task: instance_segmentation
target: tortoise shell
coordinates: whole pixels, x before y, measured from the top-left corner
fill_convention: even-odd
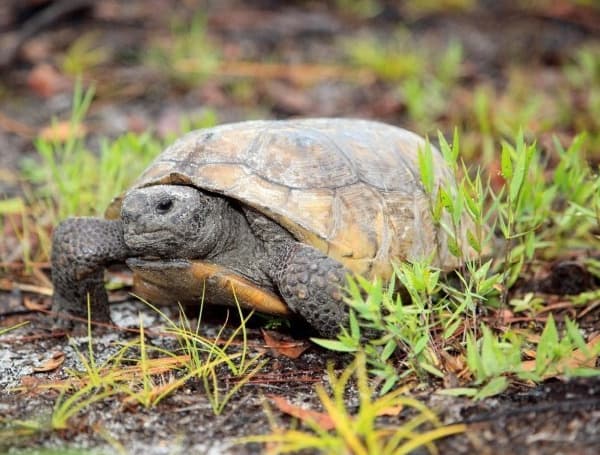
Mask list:
[[[350,270],[363,276],[388,278],[392,271],[391,260],[414,260],[434,255],[434,264],[443,269],[450,269],[459,265],[457,258],[448,252],[446,234],[436,229],[430,215],[429,200],[419,177],[418,156],[425,143],[421,137],[404,129],[372,121],[349,119],[297,119],[277,121],[250,121],[223,125],[186,134],[160,154],[132,186],[136,188],[159,184],[179,184],[190,185],[234,199],[255,209],[284,227],[299,241],[313,246],[342,263]],[[454,185],[451,174],[439,152],[433,150],[435,185]],[[121,198],[117,198],[107,212],[114,217],[119,215]],[[465,246],[465,257],[470,255],[465,242],[460,243]]]

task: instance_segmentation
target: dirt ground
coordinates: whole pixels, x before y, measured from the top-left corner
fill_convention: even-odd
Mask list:
[[[337,40],[341,37],[384,36],[402,24],[421,46],[442,46],[451,38],[462,43],[467,69],[463,78],[474,83],[484,80],[502,88],[508,66],[531,64],[532,77],[544,77],[586,43],[600,42],[600,10],[561,2],[541,12],[520,9],[507,2],[487,2],[467,12],[444,10],[410,16],[399,2],[381,0],[379,12],[370,18],[354,14],[330,2],[257,0],[249,2],[237,1],[71,1],[4,1],[0,6],[0,196],[9,197],[24,192],[19,176],[22,159],[36,157],[31,138],[55,116],[65,118],[70,109],[72,80],[44,69],[79,36],[90,32],[110,55],[91,75],[98,93],[87,120],[92,144],[96,138],[152,128],[163,136],[175,130],[183,117],[213,110],[221,122],[258,118],[284,118],[292,116],[341,116],[374,118],[400,125],[407,124],[421,134],[432,133],[410,123],[406,108],[387,86],[375,80],[356,84],[343,77],[319,78],[316,83],[300,84],[296,79],[310,71],[301,64],[318,62],[339,63],[343,60]],[[15,435],[0,442],[0,452],[16,453],[20,450],[73,448],[104,453],[159,454],[188,453],[262,453],[262,445],[236,445],[235,438],[268,432],[272,425],[264,406],[268,395],[282,396],[292,403],[319,409],[313,385],[325,381],[327,364],[332,362],[339,371],[350,358],[311,345],[298,359],[292,359],[267,349],[258,319],[249,326],[250,345],[269,359],[265,367],[233,397],[220,415],[214,415],[201,384],[192,382],[151,409],[116,402],[98,403],[83,410],[68,430],[40,433],[32,437]],[[600,447],[600,379],[566,380],[552,379],[534,388],[522,384],[499,396],[476,402],[432,393],[440,384],[426,384],[414,393],[447,423],[468,423],[468,432],[438,442],[439,453],[542,454],[597,454]],[[57,396],[54,392],[39,393],[33,385],[65,377],[65,369],[81,367],[74,347],[86,351],[86,336],[74,336],[69,344],[66,334],[52,331],[52,318],[32,309],[31,302],[47,306],[50,297],[5,286],[0,294],[0,329],[27,320],[28,326],[0,336],[0,416],[5,420],[48,419]],[[151,40],[168,34],[172,16],[190,17],[198,11],[205,13],[208,33],[226,57],[240,61],[282,61],[290,66],[275,77],[259,76],[237,85],[216,75],[194,86],[169,80],[138,59]],[[132,301],[113,305],[113,319],[122,327],[136,326],[141,312],[147,327],[157,327],[156,314]],[[137,335],[114,329],[94,336],[93,343],[100,360],[114,352],[115,342],[128,340]],[[33,370],[57,352],[64,353],[65,361],[59,370],[37,373]],[[223,311],[217,311],[202,322],[207,337],[216,334],[224,319]],[[24,279],[21,268],[5,263],[0,277],[5,282]],[[600,331],[600,313],[591,312],[583,324],[588,331]],[[45,26],[35,27],[35,18],[50,10],[52,14]],[[273,410],[274,421],[288,426],[292,418]],[[349,407],[357,403],[357,390],[348,390]],[[152,344],[169,346],[169,338],[155,337]],[[389,423],[401,423],[407,415],[388,416]],[[280,331],[301,341],[301,335],[285,328]],[[19,394],[10,390],[23,385],[30,386]],[[583,284],[585,289],[597,289],[597,282]],[[70,3],[63,11],[55,5]]]

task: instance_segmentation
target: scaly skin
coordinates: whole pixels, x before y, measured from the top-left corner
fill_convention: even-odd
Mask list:
[[[340,328],[347,325],[348,317],[347,308],[343,300],[343,289],[348,271],[338,262],[310,246],[305,244],[295,243],[289,250],[274,278],[275,283],[281,295],[287,304],[292,310],[300,315],[323,336],[333,338],[339,332]]]
[[[279,293],[290,309],[301,316],[323,336],[334,337],[347,320],[342,290],[347,270],[339,263],[311,246],[299,243],[281,226],[255,211],[240,208],[227,199],[187,186],[158,185],[135,190],[126,195],[121,212],[121,220],[114,221],[92,218],[74,218],[66,220],[57,227],[53,238],[52,277],[55,290],[53,304],[53,311],[86,317],[88,294],[91,302],[91,318],[96,321],[110,321],[107,299],[103,282],[105,266],[132,258],[152,257],[162,259],[202,259],[232,270],[259,286]]]
[[[113,263],[122,262],[131,254],[123,238],[123,226],[121,221],[111,221],[94,218],[71,218],[62,222],[54,231],[52,254],[52,280],[54,285],[53,310],[58,314],[57,325],[70,326],[69,321],[61,317],[61,313],[85,318],[87,314],[87,300],[89,295],[92,321],[110,322],[107,294],[104,285],[104,268]]]

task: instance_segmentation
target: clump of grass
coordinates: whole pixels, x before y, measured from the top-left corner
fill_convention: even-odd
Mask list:
[[[551,175],[547,175],[538,147],[525,141],[523,133],[516,134],[514,146],[506,141],[502,147],[500,168],[505,184],[500,190],[493,190],[478,171],[469,171],[459,160],[460,136],[456,131],[451,145],[440,135],[440,150],[458,182],[456,188],[434,188],[431,146],[426,146],[419,157],[420,171],[424,189],[430,196],[431,217],[438,230],[448,237],[448,249],[465,267],[455,272],[455,281],[445,280],[429,259],[396,265],[390,282],[370,281],[360,278],[349,280],[348,301],[351,309],[350,326],[335,340],[315,340],[320,346],[343,352],[364,351],[372,374],[382,379],[381,394],[391,390],[405,378],[434,376],[440,379],[453,372],[451,364],[466,364],[467,376],[475,378],[475,388],[470,390],[471,396],[482,397],[501,392],[510,384],[510,377],[540,382],[546,377],[537,366],[533,373],[523,371],[522,363],[532,345],[507,327],[499,339],[491,327],[478,321],[478,314],[505,306],[510,302],[515,310],[530,311],[532,315],[544,308],[544,301],[531,295],[522,299],[510,299],[510,290],[522,273],[523,267],[538,258],[551,259],[573,249],[599,243],[592,233],[598,225],[597,209],[600,201],[599,179],[582,157],[585,136],[577,136],[566,150],[558,145],[560,160]],[[544,368],[570,375],[590,374],[590,369],[558,368],[576,348],[583,350],[584,343],[574,322],[565,321],[567,335],[560,340],[551,318],[537,349],[536,359],[546,358]],[[487,257],[493,231],[502,235],[496,243],[503,245],[493,257]],[[465,257],[465,241],[476,257]],[[598,355],[598,349],[587,349],[591,359]],[[371,338],[363,344],[365,333]],[[395,291],[398,283],[403,291]],[[596,207],[587,211],[581,207]],[[544,354],[550,350],[554,357]]]
[[[336,0],[335,3],[338,10],[344,14],[360,18],[367,18],[374,17],[382,11],[383,7],[379,0]]]
[[[98,35],[94,33],[86,33],[78,38],[69,46],[61,60],[61,68],[64,73],[71,76],[81,76],[96,67],[106,62],[109,58],[109,54],[108,50],[102,47],[97,44]]]
[[[398,81],[409,77],[422,75],[427,69],[427,65],[425,56],[415,51],[408,33],[400,28],[385,45],[376,39],[364,37],[355,38],[344,42],[343,46],[351,64],[358,67],[371,70],[380,78],[385,81]]]
[[[242,438],[239,443],[262,442],[267,444],[267,453],[286,453],[306,451],[328,453],[377,454],[401,454],[410,453],[422,447],[435,454],[435,440],[466,431],[466,426],[461,424],[444,426],[434,413],[417,400],[408,395],[408,389],[399,388],[391,392],[377,396],[369,384],[365,356],[359,353],[353,362],[338,377],[330,366],[328,370],[328,379],[331,393],[322,385],[316,385],[315,391],[326,414],[332,422],[332,430],[325,429],[317,422],[308,417],[303,423],[308,429],[285,429],[275,427],[270,434]],[[387,425],[381,422],[383,416],[394,410],[410,414],[403,424]],[[346,391],[355,385],[358,396],[358,404],[356,410],[350,410],[347,404]]]
[[[168,143],[175,139],[177,135],[194,129],[214,126],[217,122],[216,114],[211,110],[206,110],[196,115],[182,117],[180,131],[162,141],[150,132],[139,134],[127,133],[111,141],[104,139],[100,141],[99,149],[96,153],[86,145],[84,135],[74,133],[80,131],[85,131],[84,118],[91,104],[94,94],[93,86],[84,91],[79,80],[74,88],[72,113],[69,122],[69,130],[73,133],[67,135],[66,140],[39,138],[34,142],[42,160],[41,165],[32,161],[24,162],[24,177],[36,187],[35,199],[47,200],[50,207],[56,207],[56,219],[62,219],[68,216],[78,216],[91,215],[101,216],[114,197],[124,191],[135,177],[139,176],[153,158],[157,156]]]
[[[212,43],[206,32],[206,18],[199,14],[193,17],[191,21],[182,21],[174,20],[171,29],[171,35],[161,40],[156,40],[146,56],[146,60],[150,66],[155,67],[162,72],[166,71],[169,78],[174,82],[188,87],[196,85],[207,77],[216,73],[220,65],[221,59],[218,48]]]
[[[150,131],[141,134],[127,133],[112,140],[101,138],[97,150],[91,148],[86,140],[85,118],[94,97],[94,87],[84,89],[79,78],[74,87],[71,117],[67,122],[54,121],[53,134],[39,136],[34,143],[39,155],[37,159],[27,159],[22,162],[22,176],[24,180],[24,196],[0,200],[0,229],[8,224],[17,237],[20,253],[15,259],[20,259],[28,270],[32,263],[46,262],[49,258],[51,230],[60,220],[70,216],[102,216],[113,199],[124,191],[162,149],[180,134],[195,129],[214,126],[218,121],[215,111],[207,109],[193,115],[183,116],[178,131],[161,140]],[[6,259],[8,247],[3,245],[0,254]]]
[[[405,106],[410,119],[423,131],[428,131],[441,114],[446,110],[449,94],[456,84],[462,73],[462,47],[456,42],[452,42],[441,52],[425,52],[405,30],[399,28],[392,37],[384,42],[373,38],[355,38],[344,42],[344,48],[352,65],[365,70],[370,70],[380,79],[396,86],[398,96]]]
[[[463,90],[451,96],[460,103],[461,108],[448,110],[447,122],[451,125],[462,125],[463,147],[463,156],[470,158],[478,157],[483,151],[483,162],[487,164],[493,163],[496,157],[495,150],[503,141],[512,138],[522,129],[529,136],[543,137],[545,135],[565,133],[571,137],[573,131],[587,133],[590,151],[594,156],[600,142],[600,125],[599,121],[600,107],[599,71],[600,49],[596,46],[581,48],[573,58],[559,69],[554,70],[554,77],[544,81],[543,88],[539,84],[539,80],[530,77],[531,67],[512,67],[507,71],[505,88],[500,89],[488,83],[479,84],[472,90]],[[549,153],[556,151],[550,147]]]
[[[227,322],[224,323],[214,340],[210,340],[200,335],[201,310],[197,325],[192,327],[183,310],[180,310],[179,321],[173,321],[159,309],[146,301],[146,304],[161,315],[168,325],[166,333],[175,337],[179,345],[177,353],[189,359],[186,365],[188,376],[201,378],[208,399],[215,414],[220,414],[233,396],[257,373],[262,369],[265,364],[260,355],[249,357],[247,342],[246,321],[252,316],[251,312],[245,318],[239,306],[237,306],[238,313],[241,323],[239,327],[226,339],[222,339],[222,335]],[[223,395],[220,389],[220,378],[224,375],[235,377],[237,382]],[[241,336],[242,340],[240,352],[230,352],[233,348],[234,342]]]
[[[138,175],[155,155],[162,149],[162,144],[148,133],[140,135],[128,133],[111,142],[105,140],[101,142],[99,153],[95,153],[86,146],[83,135],[73,133],[66,136],[65,140],[58,138],[47,139],[40,137],[34,142],[42,160],[41,165],[33,161],[24,162],[24,176],[33,184],[37,186],[37,198],[49,201],[48,205],[56,208],[56,221],[72,215],[102,215],[112,198],[125,189],[134,176]],[[69,132],[84,131],[84,118],[94,96],[94,87],[84,90],[80,82],[75,85],[72,114],[69,123]]]
[[[98,362],[94,353],[92,329],[88,302],[87,341],[87,353],[83,354],[76,346],[72,345],[78,356],[82,370],[67,370],[68,378],[63,381],[41,385],[40,389],[58,389],[60,393],[50,415],[31,420],[7,422],[7,430],[0,430],[0,436],[24,436],[71,428],[73,419],[95,404],[117,399],[130,406],[137,404],[147,408],[156,406],[164,399],[188,383],[190,379],[197,378],[203,381],[207,398],[215,414],[220,414],[234,395],[264,366],[265,362],[260,360],[260,355],[250,356],[247,349],[246,319],[242,318],[240,326],[226,339],[221,338],[223,327],[215,340],[199,335],[200,321],[192,331],[189,321],[181,309],[179,323],[170,319],[167,315],[151,305],[167,323],[168,328],[163,335],[176,338],[180,347],[174,350],[152,346],[147,343],[145,330],[141,319],[138,339],[123,344],[115,353],[102,362]],[[222,392],[222,377],[231,375],[237,380],[226,392]],[[242,335],[241,347],[239,352],[235,342]]]
[[[412,18],[416,18],[430,15],[438,13],[447,13],[450,11],[466,12],[473,9],[477,6],[477,2],[473,0],[424,0],[426,1],[412,2],[407,2],[404,6],[404,11]]]
[[[546,378],[560,375],[568,377],[581,376],[600,376],[600,369],[591,367],[600,353],[600,343],[595,342],[587,345],[576,324],[568,318],[565,319],[565,335],[561,337],[551,314],[536,344],[532,350],[532,343],[526,341],[524,336],[510,330],[500,335],[495,335],[489,327],[483,325],[481,329],[482,336],[476,339],[472,333],[467,333],[466,348],[466,359],[468,370],[472,374],[474,387],[447,389],[440,392],[444,394],[470,396],[476,399],[481,399],[504,392],[510,384],[509,378],[512,377],[527,381],[540,382]],[[524,361],[524,352],[534,356],[534,360]]]

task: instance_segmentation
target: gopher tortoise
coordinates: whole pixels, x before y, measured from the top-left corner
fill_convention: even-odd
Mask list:
[[[251,121],[229,124],[188,133],[162,152],[123,196],[117,197],[107,211],[107,219],[81,217],[65,219],[54,231],[52,252],[53,308],[58,313],[85,316],[89,296],[93,320],[109,321],[104,269],[110,264],[126,262],[134,273],[136,293],[157,303],[172,302],[236,303],[268,313],[301,315],[321,336],[334,336],[347,320],[343,289],[348,273],[387,279],[392,273],[392,260],[409,261],[432,256],[440,269],[456,268],[458,259],[448,252],[446,236],[431,222],[429,200],[419,177],[418,154],[426,142],[407,130],[372,121],[349,119],[300,119],[277,121]],[[433,150],[435,185],[454,186],[452,177],[439,152]],[[465,256],[472,254],[465,245]]]

